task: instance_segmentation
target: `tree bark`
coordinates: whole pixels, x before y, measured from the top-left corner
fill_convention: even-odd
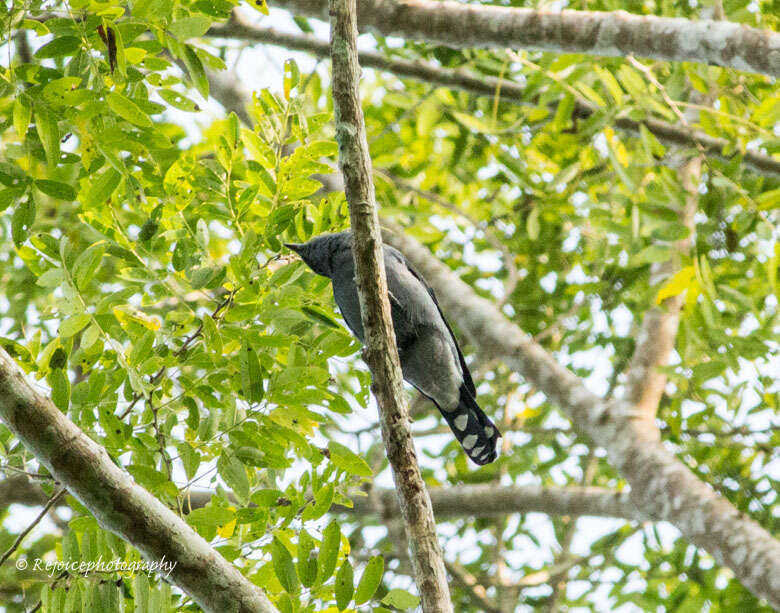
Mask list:
[[[740,512],[699,479],[660,442],[657,429],[642,428],[646,422],[631,403],[624,400],[607,402],[589,391],[579,379],[511,322],[488,301],[480,297],[450,269],[434,258],[427,249],[413,239],[400,233],[396,231],[385,233],[386,241],[400,250],[421,272],[436,292],[443,309],[469,338],[485,359],[500,359],[546,395],[548,399],[569,414],[575,427],[606,449],[612,463],[630,483],[632,502],[652,519],[668,521],[677,527],[685,538],[706,550],[721,564],[730,568],[741,582],[759,598],[766,598],[773,607],[780,608],[780,543],[757,523]]]
[[[506,514],[535,512],[553,515],[610,517],[638,521],[648,519],[631,503],[628,491],[619,491],[598,487],[546,487],[533,485],[517,486],[498,486],[494,484],[482,484],[435,488],[428,491],[434,513],[438,518],[449,517],[461,517],[490,518]],[[335,506],[332,512],[359,516],[400,517],[400,508],[396,491],[390,489],[374,488],[369,496],[353,496],[353,507]],[[12,504],[39,506],[46,504],[48,497],[41,488],[26,476],[16,476],[0,481],[0,511]],[[185,512],[206,506],[215,492],[207,490],[194,490],[186,496]]]
[[[40,395],[29,385],[22,371],[4,349],[0,348],[0,418],[60,483],[91,512],[102,527],[118,535],[139,550],[150,561],[165,559],[176,564],[169,578],[207,612],[237,611],[241,613],[279,613],[262,591],[248,580],[178,516],[133,480],[131,476],[114,463],[104,449],[85,434],[46,398]]]
[[[357,286],[365,337],[364,358],[372,373],[372,389],[379,407],[381,429],[396,488],[410,546],[412,563],[423,610],[427,613],[448,613],[452,611],[445,569],[430,500],[419,470],[410,431],[400,366],[391,316],[382,251],[382,241],[371,174],[371,165],[358,89],[360,74],[357,52],[357,21],[355,0],[330,0],[332,83],[337,142],[339,147],[339,165],[344,178],[346,199],[349,205]]]
[[[668,61],[696,62],[780,77],[780,34],[725,21],[699,20],[636,15],[623,12],[598,12],[566,10],[553,12],[522,8],[462,4],[450,1],[436,2],[429,0],[359,0],[359,26],[387,37],[392,36],[458,48],[515,48],[563,53],[581,53],[600,56],[623,57],[630,55]],[[299,14],[322,19],[327,18],[327,2],[323,0],[279,0],[276,5]]]

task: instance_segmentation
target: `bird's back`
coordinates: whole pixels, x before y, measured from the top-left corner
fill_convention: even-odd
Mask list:
[[[428,289],[408,268],[402,254],[392,247],[383,246],[384,260],[393,322],[398,347],[401,352],[419,333],[423,327],[433,328],[456,350],[455,344]],[[361,342],[365,342],[355,278],[355,273],[351,250],[346,249],[335,256],[332,277],[334,297],[347,324]]]

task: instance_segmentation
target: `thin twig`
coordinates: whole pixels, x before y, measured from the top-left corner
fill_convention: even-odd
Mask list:
[[[14,542],[10,547],[0,558],[0,568],[4,564],[7,559],[15,552],[32,529],[40,523],[49,511],[57,502],[60,497],[65,493],[66,489],[62,486],[49,500],[39,514],[27,528],[22,531]]]

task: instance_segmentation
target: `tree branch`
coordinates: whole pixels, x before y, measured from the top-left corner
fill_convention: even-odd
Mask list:
[[[604,488],[575,486],[564,487],[520,486],[498,486],[494,484],[483,484],[429,489],[430,498],[437,517],[468,517],[493,518],[504,514],[537,512],[552,515],[611,517],[639,521],[648,519],[631,501],[628,492],[620,492]],[[371,497],[357,497],[353,499],[354,508],[345,512],[363,515],[379,514],[382,518],[399,516],[400,510],[392,490],[378,489],[371,492]]]
[[[357,20],[355,0],[330,0],[331,28],[332,86],[337,140],[339,148],[339,164],[344,180],[353,237],[352,251],[355,262],[356,281],[365,336],[364,358],[372,374],[372,389],[379,407],[381,429],[398,496],[410,546],[415,578],[424,613],[452,613],[444,565],[429,497],[420,473],[410,432],[399,358],[395,342],[382,251],[382,240],[371,174],[371,167],[358,88],[360,78],[357,51]]]
[[[468,594],[470,598],[479,609],[484,613],[502,613],[497,604],[493,602],[488,595],[483,585],[480,584],[477,579],[457,563],[445,562],[446,568],[457,584],[460,584]]]
[[[394,36],[457,48],[515,48],[563,53],[581,53],[600,56],[623,57],[630,55],[668,61],[697,62],[778,77],[780,73],[780,34],[731,22],[635,15],[624,12],[598,12],[566,10],[554,12],[523,8],[463,4],[450,1],[434,2],[427,0],[359,0],[359,25],[387,37]],[[305,16],[327,19],[327,2],[323,0],[279,0],[276,5]]]
[[[400,249],[421,272],[436,292],[442,307],[467,335],[486,359],[499,358],[546,395],[548,399],[568,413],[577,428],[607,450],[612,463],[630,483],[632,500],[650,518],[668,521],[677,527],[688,540],[710,552],[719,563],[730,568],[744,585],[758,597],[765,598],[774,606],[780,608],[780,543],[758,524],[740,512],[703,482],[659,442],[657,432],[647,432],[632,405],[624,400],[607,402],[589,391],[579,379],[508,320],[488,301],[480,297],[450,269],[434,258],[427,249],[410,237],[388,231],[385,236],[387,242]]]
[[[499,486],[491,484],[433,488],[428,490],[433,509],[437,518],[460,517],[491,518],[505,514],[538,512],[551,515],[612,517],[644,522],[647,518],[631,503],[628,491],[616,491],[605,488],[573,486],[566,487],[518,486]],[[334,507],[333,512],[366,517],[377,516],[384,518],[400,517],[400,506],[395,489],[374,488],[369,496],[353,496],[353,507]],[[11,504],[36,505],[45,504],[48,498],[41,488],[25,476],[8,478],[0,483],[0,494],[8,494],[4,497],[0,496],[0,510]],[[186,512],[206,506],[215,492],[208,490],[195,490],[187,494]]]
[[[0,347],[0,418],[60,483],[90,511],[102,526],[118,535],[142,552],[147,559],[156,560],[165,557],[176,563],[170,578],[206,611],[220,612],[228,610],[250,613],[269,613],[277,611],[264,594],[229,563],[179,517],[143,488],[135,483],[127,473],[114,463],[104,449],[87,436],[46,398],[40,395],[28,384],[22,371],[6,352]]]
[[[485,75],[474,75],[460,69],[456,70],[439,67],[429,63],[388,58],[377,52],[360,51],[359,56],[360,65],[392,73],[399,76],[492,98],[499,92],[501,101],[525,106],[532,103],[525,88],[508,81]],[[668,146],[695,147],[700,145],[708,156],[727,161],[735,155],[743,155],[743,165],[755,173],[771,176],[780,176],[780,161],[761,153],[743,150],[736,154],[724,154],[724,150],[734,147],[734,143],[724,138],[710,136],[702,131],[652,118],[636,121],[627,117],[618,116],[614,120],[615,127],[633,134],[639,134],[642,125],[661,142]],[[311,53],[319,57],[329,56],[329,45],[315,36],[306,34],[288,34],[269,28],[261,28],[248,23],[235,14],[228,24],[214,26],[207,32],[208,36],[265,43]],[[212,82],[212,95],[227,108],[245,114],[243,98],[237,95],[237,87],[230,88],[230,80],[220,76],[209,75]],[[585,99],[578,98],[575,102],[574,116],[588,118],[600,109]]]
[[[22,531],[8,550],[4,554],[0,556],[0,568],[5,562],[21,544],[29,532],[42,521],[45,516],[61,497],[65,490],[60,487],[45,504],[42,510],[29,526]]]

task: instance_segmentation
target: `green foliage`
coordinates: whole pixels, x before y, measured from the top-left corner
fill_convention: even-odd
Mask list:
[[[348,217],[343,195],[323,188],[338,156],[324,79],[288,59],[274,88],[256,91],[247,107],[249,126],[233,112],[213,121],[198,110],[210,93],[208,73],[224,69],[230,43],[202,39],[212,24],[228,19],[235,0],[136,0],[130,3],[74,0],[66,4],[33,1],[0,7],[3,32],[26,35],[31,52],[5,40],[11,62],[0,69],[0,343],[63,411],[149,491],[171,507],[285,611],[408,610],[416,607],[399,542],[385,517],[334,516],[387,468],[369,395],[369,378],[334,308],[328,282],[286,256],[282,243],[346,228]],[[666,442],[690,468],[771,533],[777,533],[776,459],[780,436],[770,424],[780,402],[770,360],[777,360],[778,180],[748,171],[738,158],[704,160],[692,253],[679,258],[671,243],[690,236],[679,216],[688,194],[679,163],[697,151],[673,148],[642,127],[637,134],[619,130],[621,119],[679,122],[679,113],[705,134],[727,139],[726,155],[757,142],[769,156],[780,152],[776,83],[719,68],[561,55],[455,50],[409,43],[401,47],[378,42],[387,53],[525,84],[526,105],[485,97],[370,72],[362,85],[367,128],[382,214],[399,222],[482,295],[502,301],[504,313],[601,392],[613,392],[634,347],[632,327],[665,298],[686,292],[670,383],[658,414]],[[593,485],[620,489],[620,477],[554,409],[501,363],[475,364],[480,404],[505,427],[512,449],[495,464],[475,471],[451,437],[435,437],[436,418],[427,413],[417,441],[425,477],[432,488],[495,482],[573,485],[588,474]],[[615,521],[590,540],[567,576],[586,590],[569,588],[559,605],[591,611],[625,604],[645,610],[762,610],[756,599],[706,553],[655,529]],[[552,560],[574,524],[565,518],[512,517],[507,520],[456,518],[443,527],[445,556],[491,587],[489,597],[547,609],[552,586],[514,586]],[[7,564],[0,568],[0,592],[9,594],[8,611],[41,610],[149,611],[198,610],[176,587],[145,573],[51,576]],[[142,561],[138,552],[98,526],[76,500],[68,499],[73,515],[64,531],[29,535],[19,552],[28,559]],[[575,7],[698,18],[695,2],[597,2]],[[51,494],[45,470],[0,426],[0,469],[38,473]],[[742,0],[725,3],[728,19],[776,28],[777,2],[760,1],[757,15]],[[19,529],[0,509],[0,553],[12,545]],[[456,611],[480,611],[466,588],[451,584]],[[652,266],[674,260],[678,272],[661,280],[650,274]],[[190,510],[191,489],[211,491],[209,503]],[[588,117],[577,112],[582,99],[596,108]]]

